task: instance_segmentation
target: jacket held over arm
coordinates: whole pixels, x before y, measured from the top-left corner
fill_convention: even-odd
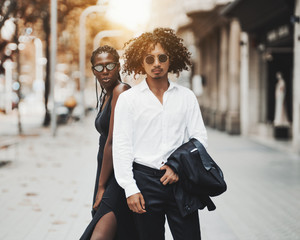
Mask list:
[[[226,191],[227,187],[222,171],[218,165],[214,161],[207,152],[203,145],[196,139],[192,138],[192,139],[178,148],[170,155],[166,164],[172,168],[179,176],[180,181],[176,185],[174,189],[176,201],[183,216],[189,214],[198,209],[202,209],[206,207],[211,211],[216,208],[210,197],[219,195]]]

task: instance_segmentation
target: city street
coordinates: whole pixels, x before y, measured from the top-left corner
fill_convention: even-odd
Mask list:
[[[193,108],[199,103],[208,135],[208,152],[223,171],[228,191],[211,199],[217,207],[215,211],[199,210],[201,234],[202,240],[300,240],[300,0],[164,0],[120,0],[66,1],[2,0],[0,4],[0,240],[78,240],[90,222],[97,166],[97,156],[99,145],[99,135],[95,127],[96,107],[107,111],[114,106],[117,91],[127,89],[121,82],[134,86],[146,79],[141,91],[133,91],[124,98],[129,110],[138,113],[132,117],[137,119],[135,126],[142,135],[136,138],[152,157],[166,150],[164,139],[172,146],[172,139],[168,140],[174,130],[181,135],[180,127],[190,128],[189,121],[185,127],[185,119],[192,119],[191,124],[198,121]],[[191,90],[196,96],[190,106],[188,92],[170,84],[171,80]],[[151,93],[161,104],[162,114],[157,106],[151,105]],[[167,220],[165,226],[166,240],[173,240]],[[127,116],[115,114],[122,117],[118,126],[125,129]],[[148,109],[155,112],[153,120],[143,113]],[[136,96],[137,101],[130,101]]]
[[[18,138],[19,144],[8,149],[0,151],[1,161],[9,159],[10,163],[0,167],[0,240],[74,240],[78,239],[91,218],[90,213],[96,167],[96,159],[98,140],[98,135],[94,127],[94,121],[95,113],[90,113],[83,122],[72,122],[58,127],[56,137],[52,137],[50,129],[41,128],[39,121],[30,120],[31,125],[24,123],[24,136]],[[222,195],[212,199],[218,208],[212,212],[205,210],[200,211],[200,217],[202,236],[202,240],[300,240],[300,159],[297,155],[260,144],[253,140],[239,136],[233,136],[208,128],[209,144],[208,151],[223,170],[229,189]],[[6,118],[1,118],[0,135],[8,138],[10,134],[15,135],[16,123]],[[167,240],[173,239],[167,228]]]

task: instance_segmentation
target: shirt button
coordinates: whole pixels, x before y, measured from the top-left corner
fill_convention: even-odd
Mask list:
[[[164,164],[164,161],[162,161],[161,164]]]

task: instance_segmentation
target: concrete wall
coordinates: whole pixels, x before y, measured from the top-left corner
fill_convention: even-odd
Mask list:
[[[226,116],[228,105],[228,55],[229,29],[227,25],[223,25],[220,29],[219,52],[219,61],[218,82],[218,105],[216,115],[216,128],[219,130],[223,131],[225,130],[226,120]]]
[[[249,132],[249,116],[250,118],[249,111],[249,47],[248,34],[242,31],[241,35],[241,39],[240,43],[241,47],[240,52],[240,57],[241,61],[240,68],[240,98],[241,102],[240,109],[241,134],[246,136]]]
[[[294,30],[294,63],[293,96],[293,126],[292,130],[293,136],[293,146],[295,150],[299,153],[300,153],[300,23],[295,23]],[[299,17],[300,15],[300,0],[296,0],[295,7],[295,15]]]
[[[259,66],[260,59],[259,61],[260,56],[258,51],[257,49],[250,46],[250,43],[252,40],[250,35],[248,45],[249,43],[249,62],[248,60],[249,66],[249,94],[248,92],[249,98],[248,107],[249,111],[248,116],[249,117],[248,122],[248,134],[257,134],[258,132],[257,125],[260,121],[260,117],[259,119],[261,109],[260,96],[260,83],[261,81],[259,71],[260,73],[260,64]]]
[[[228,110],[226,118],[226,131],[231,134],[240,134],[240,37],[241,29],[238,20],[234,19],[230,22],[229,45],[229,78],[228,85],[229,89],[228,98]]]

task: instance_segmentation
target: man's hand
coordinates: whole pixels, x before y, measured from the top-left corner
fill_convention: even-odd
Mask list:
[[[164,174],[160,180],[163,185],[167,185],[168,183],[171,184],[177,182],[179,179],[178,175],[167,165],[165,165],[161,167],[160,170],[166,170],[165,174]]]
[[[132,195],[127,198],[127,203],[131,211],[141,214],[146,212],[145,207],[145,202],[143,197],[141,193],[137,193],[133,195]]]

